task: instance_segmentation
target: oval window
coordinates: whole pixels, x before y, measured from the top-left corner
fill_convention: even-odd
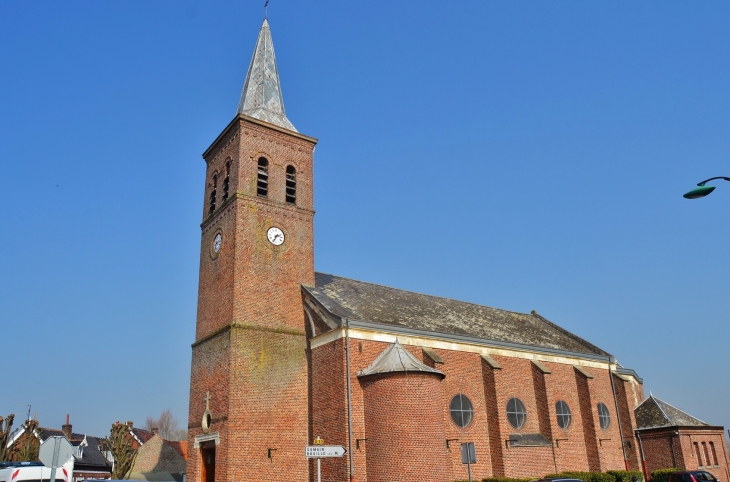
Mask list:
[[[508,401],[507,406],[507,417],[509,422],[513,427],[517,429],[521,428],[524,424],[526,420],[526,410],[524,404],[517,398],[513,398]]]
[[[567,403],[561,400],[556,403],[557,422],[560,428],[566,429],[570,426],[572,419],[572,415],[569,407]]]
[[[449,409],[452,420],[459,427],[464,428],[470,424],[473,418],[473,406],[470,400],[464,394],[458,394],[452,398]]]
[[[599,417],[600,427],[605,430],[610,426],[610,414],[608,409],[606,405],[602,403],[598,403],[598,411]]]

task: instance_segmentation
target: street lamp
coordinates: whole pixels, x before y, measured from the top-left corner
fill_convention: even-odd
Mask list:
[[[708,179],[697,184],[698,187],[690,191],[683,195],[684,198],[691,199],[695,199],[700,198],[706,196],[712,192],[716,188],[713,186],[706,186],[705,183],[717,179],[722,179],[730,182],[730,177],[719,176]]]

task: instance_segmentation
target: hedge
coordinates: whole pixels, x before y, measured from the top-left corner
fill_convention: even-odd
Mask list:
[[[527,478],[520,478],[498,477],[491,477],[489,478],[484,478],[479,482],[530,482],[540,478],[539,477]],[[455,481],[458,482],[469,482],[465,480],[463,481]],[[473,480],[478,481],[478,478]]]
[[[668,482],[670,475],[676,472],[683,471],[685,470],[681,468],[666,468],[664,469],[659,469],[651,472],[651,478],[652,482]]]
[[[634,476],[639,482],[643,481],[644,477],[641,471],[614,470],[610,470],[606,473],[611,475],[615,478],[615,482],[632,482]]]
[[[558,474],[550,474],[545,476],[544,478],[568,478],[579,479],[585,482],[617,482],[614,476],[606,473],[596,472],[577,472],[562,472]]]
[[[530,482],[536,479],[534,478],[519,478],[497,477],[492,477],[490,478],[484,478],[480,481],[483,482]]]

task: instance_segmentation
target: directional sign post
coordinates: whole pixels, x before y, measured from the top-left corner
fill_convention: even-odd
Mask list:
[[[461,446],[462,463],[467,465],[468,474],[468,478],[469,482],[472,482],[471,472],[470,465],[477,462],[476,457],[475,444],[472,442],[468,442],[466,443],[462,443]]]
[[[342,446],[334,446],[316,445],[314,446],[307,446],[305,450],[305,456],[308,458],[315,458],[317,461],[317,478],[318,482],[321,482],[321,458],[330,457],[341,457],[347,453],[347,450]]]
[[[56,469],[61,467],[73,457],[74,449],[65,437],[59,436],[55,436],[47,439],[41,446],[39,452],[39,460],[47,467],[51,468],[50,482],[55,482]]]

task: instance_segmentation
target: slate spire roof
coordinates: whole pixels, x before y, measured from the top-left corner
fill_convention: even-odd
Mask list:
[[[444,378],[445,376],[442,372],[426,365],[417,360],[412,354],[400,345],[396,338],[396,341],[385,349],[367,368],[358,372],[357,376],[360,377],[371,375],[400,372],[419,372],[436,374]]]
[[[685,426],[708,426],[708,424],[665,402],[651,395],[635,409],[636,420],[638,429],[644,429],[664,427]]]
[[[256,118],[283,128],[297,132],[294,126],[286,117],[271,33],[267,19],[264,19],[256,44],[244,85],[237,112],[252,117]]]

